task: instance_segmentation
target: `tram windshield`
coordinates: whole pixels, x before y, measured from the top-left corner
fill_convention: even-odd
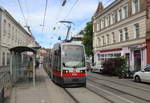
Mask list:
[[[69,68],[76,67],[84,67],[85,65],[85,61],[84,50],[83,46],[73,45],[64,45],[62,49],[62,62],[64,67],[71,67]]]

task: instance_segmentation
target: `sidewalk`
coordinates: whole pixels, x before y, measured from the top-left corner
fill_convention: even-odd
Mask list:
[[[25,83],[21,84],[20,84],[14,87],[12,91],[10,99],[10,103],[73,103],[72,99],[64,92],[62,88],[56,85],[52,82],[51,81],[48,76],[43,69],[38,69],[36,75],[37,79],[36,77],[36,85],[34,88],[32,82],[27,84],[28,83],[24,84]]]

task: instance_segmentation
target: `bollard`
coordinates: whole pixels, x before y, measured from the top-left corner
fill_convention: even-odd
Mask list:
[[[0,87],[0,103],[4,103],[4,87]]]

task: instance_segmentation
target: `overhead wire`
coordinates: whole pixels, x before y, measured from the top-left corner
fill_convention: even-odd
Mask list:
[[[45,5],[44,13],[43,22],[42,27],[43,25],[42,29],[42,33],[44,30],[45,25],[45,21],[47,10],[48,0],[46,0]]]
[[[55,20],[57,20],[59,17],[61,13],[63,7],[61,5],[58,9],[58,11],[55,16]],[[54,26],[52,29],[55,30],[57,28]],[[55,25],[58,23],[58,21],[54,24]]]
[[[112,3],[114,0],[108,0],[104,2],[104,5],[105,7]]]
[[[64,18],[65,19],[69,16],[75,6],[78,2],[80,0],[76,0],[75,2],[67,14]]]
[[[24,14],[20,1],[21,0],[17,0],[22,14],[26,25],[27,25],[27,21]]]
[[[27,15],[27,19],[26,17],[27,21],[27,25],[29,25],[30,17],[29,9],[28,4],[28,0],[25,0],[25,4]],[[30,23],[30,25],[31,25],[31,24]]]

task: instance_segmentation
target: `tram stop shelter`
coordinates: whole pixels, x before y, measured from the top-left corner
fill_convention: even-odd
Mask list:
[[[35,85],[35,77],[36,73],[35,68],[35,64],[36,50],[32,48],[24,46],[16,46],[18,47],[14,47],[10,49],[10,69],[11,79],[12,83],[15,83],[19,81],[23,81],[22,82],[28,78],[27,75],[28,64],[30,63],[34,63],[32,65],[32,77],[34,87]],[[32,61],[30,61],[30,58],[32,58]]]

